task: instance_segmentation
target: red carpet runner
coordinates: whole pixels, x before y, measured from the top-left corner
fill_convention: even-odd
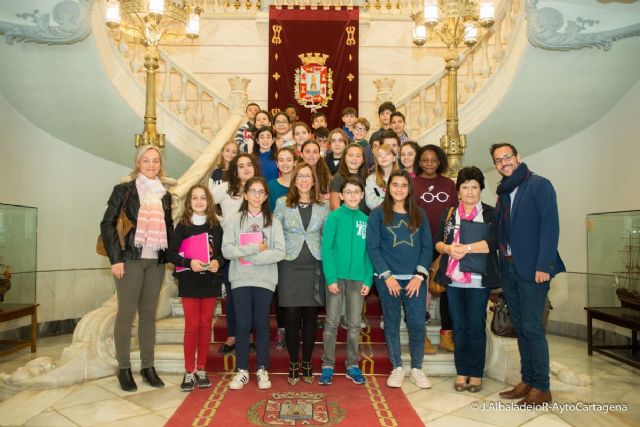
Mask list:
[[[363,313],[366,327],[361,330],[359,350],[361,367],[365,375],[379,374],[388,375],[391,370],[391,365],[388,359],[384,337],[384,331],[379,328],[380,318],[380,307],[377,295],[371,294],[366,298]],[[236,365],[235,355],[231,354],[224,356],[217,352],[219,346],[227,337],[226,319],[224,315],[214,320],[213,332],[215,341],[211,346],[207,367],[207,371],[218,373],[235,371]],[[276,350],[272,345],[270,351],[270,373],[286,373],[288,369],[288,355],[287,351]],[[345,373],[346,345],[346,330],[339,328],[336,347],[336,358],[335,373]],[[322,340],[323,329],[319,328],[316,337],[316,344],[312,359],[313,366],[316,373],[321,370]],[[275,338],[277,331],[275,315],[271,315],[271,337]],[[256,354],[251,352],[249,366],[252,373],[257,369],[255,360]],[[324,314],[318,318],[324,321]]]
[[[290,386],[286,381],[286,375],[271,375],[272,388],[268,390],[258,390],[255,375],[251,373],[249,383],[241,390],[231,390],[227,387],[233,374],[215,375],[211,377],[213,388],[192,391],[166,424],[167,427],[208,426],[233,427],[250,426],[295,426],[299,425],[352,427],[395,426],[411,427],[423,425],[401,389],[391,389],[384,384],[385,377],[367,376],[367,385],[356,385],[342,376],[335,377],[332,386],[309,385],[301,382],[295,386]]]

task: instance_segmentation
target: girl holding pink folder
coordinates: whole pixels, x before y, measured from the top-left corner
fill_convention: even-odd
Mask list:
[[[214,203],[210,191],[204,185],[194,185],[187,194],[184,212],[171,238],[168,253],[168,260],[176,265],[176,270],[183,269],[177,273],[179,295],[182,299],[185,321],[184,344],[185,373],[180,387],[181,391],[192,391],[195,387],[202,388],[210,387],[211,383],[206,374],[205,366],[208,358],[213,312],[217,299],[222,295],[222,268],[225,262],[221,250],[223,232],[214,213]],[[198,247],[198,242],[203,238],[204,250]],[[191,246],[187,247],[183,242],[190,240]]]
[[[236,360],[238,370],[228,387],[233,390],[241,390],[249,380],[249,335],[252,328],[256,330],[257,364],[256,375],[259,389],[267,389],[271,387],[268,371],[269,367],[269,313],[272,299],[278,280],[278,270],[277,263],[285,257],[285,243],[281,222],[271,214],[268,205],[268,186],[263,177],[252,177],[244,184],[243,199],[239,212],[225,219],[222,249],[225,257],[230,260],[229,275],[236,319]]]

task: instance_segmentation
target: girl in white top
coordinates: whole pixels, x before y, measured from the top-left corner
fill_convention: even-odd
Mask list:
[[[392,172],[398,168],[398,164],[396,159],[396,155],[391,146],[387,144],[382,144],[378,149],[375,158],[375,172],[367,177],[365,187],[365,201],[368,208],[372,210],[381,204],[385,197],[387,182]]]

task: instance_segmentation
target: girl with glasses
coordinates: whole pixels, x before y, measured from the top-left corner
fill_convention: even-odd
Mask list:
[[[268,185],[262,177],[252,177],[244,183],[243,200],[239,211],[225,219],[222,252],[225,257],[230,260],[229,276],[236,320],[236,356],[237,372],[228,387],[233,390],[241,390],[249,380],[249,333],[254,328],[256,332],[257,362],[257,380],[259,389],[267,389],[271,387],[268,371],[269,367],[269,313],[272,299],[278,280],[277,262],[283,259],[285,252],[284,237],[280,221],[273,217],[268,207]]]

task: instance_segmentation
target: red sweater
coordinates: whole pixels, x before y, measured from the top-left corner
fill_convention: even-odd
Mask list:
[[[425,178],[421,176],[416,176],[413,181],[414,187],[414,193],[417,204],[425,211],[428,219],[432,237],[436,236],[439,223],[443,211],[450,207],[456,207],[458,204],[458,197],[454,181],[441,175],[434,178]]]

